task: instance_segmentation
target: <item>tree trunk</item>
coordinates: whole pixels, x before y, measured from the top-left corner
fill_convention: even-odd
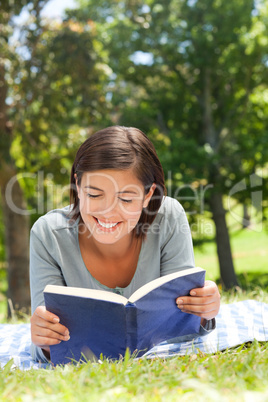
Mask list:
[[[209,201],[212,214],[216,229],[216,239],[217,251],[220,269],[221,280],[225,288],[229,289],[238,285],[233,262],[229,234],[226,222],[226,212],[223,206],[223,197],[220,191],[212,193]],[[203,141],[211,146],[211,148],[215,153],[218,145],[218,136],[215,129],[213,119],[211,96],[212,91],[211,86],[211,72],[209,68],[205,66],[204,73],[204,83],[202,104],[203,108]],[[220,175],[218,171],[218,167],[213,164],[210,167],[210,183],[216,183],[220,182]]]
[[[20,310],[23,312],[29,312],[30,308],[29,273],[29,217],[21,212],[26,209],[26,205],[23,192],[17,180],[9,181],[16,177],[16,170],[10,154],[10,148],[12,140],[12,135],[7,115],[7,105],[6,101],[7,93],[7,83],[5,77],[5,69],[4,64],[0,62],[0,158],[0,175],[1,201],[4,219],[5,229],[5,236],[6,256],[8,267],[8,316],[10,317],[13,310]],[[10,187],[10,195],[6,198],[6,189]],[[13,183],[11,189],[10,183]]]
[[[13,310],[28,313],[30,312],[29,268],[29,216],[18,212],[26,209],[26,205],[23,192],[17,180],[14,180],[10,196],[6,196],[6,190],[9,180],[16,177],[14,170],[8,168],[6,172],[1,171],[1,197],[4,219],[5,233],[6,256],[8,267],[8,317],[12,315]],[[15,174],[11,176],[11,171]],[[2,180],[4,176],[6,180]]]
[[[243,206],[243,216],[242,225],[243,229],[248,228],[250,225],[250,215],[248,209],[248,207],[245,203]]]
[[[238,285],[238,283],[235,272],[234,267],[232,256],[231,247],[228,229],[226,222],[226,212],[223,206],[223,197],[221,193],[213,193],[209,201],[216,229],[216,241],[218,257],[220,269],[221,280],[223,284],[226,289],[230,289]]]

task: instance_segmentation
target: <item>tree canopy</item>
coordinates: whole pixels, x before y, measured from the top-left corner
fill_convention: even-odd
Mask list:
[[[82,2],[79,10],[72,13],[72,18],[85,21],[92,17],[109,56],[109,64],[114,73],[111,83],[112,103],[118,114],[118,120],[121,124],[138,125],[157,143],[166,172],[172,172],[172,180],[175,188],[191,182],[210,185],[205,197],[215,223],[218,252],[220,257],[221,275],[225,285],[229,287],[236,284],[223,202],[223,196],[228,195],[235,184],[249,176],[258,173],[267,161],[267,147],[263,148],[267,141],[267,119],[263,112],[263,91],[267,86],[267,10],[263,3],[258,3],[258,8],[252,0],[238,0],[232,3],[211,0],[181,1],[166,0],[160,3],[156,0],[130,1],[99,1],[97,6],[91,1]],[[252,190],[249,186],[248,191],[232,193],[239,201],[250,202]],[[262,115],[261,121],[254,113],[257,108]],[[263,126],[256,136],[256,124]]]

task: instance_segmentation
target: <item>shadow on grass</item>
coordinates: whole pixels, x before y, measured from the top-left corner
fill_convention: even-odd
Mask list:
[[[258,272],[254,271],[255,272],[246,272],[238,274],[236,276],[241,289],[245,291],[252,291],[257,288],[260,288],[267,292],[268,292],[268,272],[266,275],[262,272]],[[221,282],[219,278],[215,282],[219,285]]]
[[[268,291],[268,272],[266,275],[262,272],[258,272],[254,271],[256,272],[245,272],[237,275],[238,280],[243,290],[253,290],[257,287],[261,287],[264,290]]]

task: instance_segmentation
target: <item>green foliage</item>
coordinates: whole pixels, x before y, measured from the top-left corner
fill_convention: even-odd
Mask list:
[[[92,131],[113,122],[128,125],[138,126],[146,132],[155,143],[166,173],[171,172],[173,192],[182,184],[195,182],[200,185],[205,181],[221,188],[227,194],[233,185],[246,176],[263,168],[267,160],[267,128],[266,97],[267,67],[266,63],[267,23],[267,11],[260,1],[255,8],[252,0],[238,0],[234,3],[229,3],[200,0],[193,2],[168,0],[160,4],[157,0],[138,1],[101,1],[82,0],[78,9],[69,11],[64,22],[48,24],[41,20],[37,10],[30,3],[31,17],[23,29],[22,41],[16,47],[26,46],[28,54],[26,58],[19,57],[15,49],[9,49],[9,56],[15,60],[7,74],[9,85],[9,97],[14,101],[10,106],[10,120],[13,130],[11,153],[19,169],[36,172],[41,169],[53,174],[56,182],[67,184],[65,172],[69,170],[76,148]],[[250,202],[250,187],[247,191],[234,195],[242,202]],[[137,59],[139,52],[150,57],[148,62]],[[38,2],[39,10],[44,2]]]
[[[117,110],[117,120],[120,124],[137,126],[147,133],[155,143],[169,181],[172,196],[182,187],[188,199],[184,206],[187,212],[193,203],[189,199],[192,189],[187,185],[192,184],[201,192],[205,184],[209,186],[202,201],[211,212],[215,223],[217,244],[222,279],[227,287],[233,286],[236,282],[224,213],[221,203],[224,195],[234,198],[241,203],[252,204],[253,191],[249,176],[256,174],[262,177],[261,189],[264,200],[267,190],[264,182],[267,178],[267,145],[268,115],[261,112],[261,122],[254,115],[254,111],[265,108],[261,95],[267,87],[267,42],[268,38],[267,11],[262,2],[256,4],[251,0],[239,0],[230,3],[208,0],[166,0],[160,4],[158,0],[111,1],[108,15],[105,9],[107,1],[99,1],[97,8],[92,0],[81,2],[82,7],[75,17],[88,18],[93,13],[99,35],[103,37],[103,44],[109,56],[109,62],[114,74],[111,78],[111,102]],[[232,191],[238,183],[242,184],[236,191]],[[191,215],[190,220],[194,221],[198,215]]]
[[[1,208],[0,209],[0,265],[5,259],[5,255],[4,238],[4,229],[3,216]],[[1,194],[0,196],[0,201],[1,199]],[[1,264],[0,267],[1,269]]]
[[[11,87],[11,97],[17,99],[16,105],[10,109],[10,118],[14,123],[14,139],[11,150],[13,157],[18,155],[17,164],[18,168],[36,172],[41,169],[51,172],[55,175],[55,179],[62,180],[62,176],[57,174],[61,168],[68,168],[78,146],[99,122],[105,112],[106,103],[104,90],[107,74],[106,67],[103,61],[101,44],[87,24],[74,23],[70,19],[65,22],[48,26],[43,23],[36,30],[27,29],[25,33],[25,41],[29,54],[26,60],[21,59],[16,71],[14,71],[14,79],[17,83],[16,87]]]
[[[33,9],[35,5],[36,9],[40,9],[49,1],[47,0],[35,0],[35,2],[24,0],[11,0],[13,1],[6,0],[2,0],[1,5],[2,11],[2,18],[6,18],[7,14],[18,15],[19,15],[23,8],[24,7],[28,7],[29,9]]]
[[[96,7],[94,1],[81,2],[82,8],[77,15],[93,15],[100,36],[109,55],[110,65],[114,73],[112,89],[112,103],[117,107],[120,124],[140,126],[155,142],[166,172],[173,171],[174,188],[180,184],[175,177],[177,173],[181,174],[183,183],[205,180],[227,194],[235,183],[264,167],[268,159],[267,150],[267,115],[264,111],[263,92],[267,85],[266,45],[268,40],[267,21],[267,9],[260,3],[255,6],[251,0],[238,0],[232,3],[198,0],[193,2],[182,0],[167,0],[160,4],[157,0],[136,1],[111,1],[107,10],[105,1],[100,1]],[[243,194],[236,194],[240,202],[250,200],[250,191],[244,191]],[[142,52],[143,56],[149,56],[149,63],[136,58]],[[257,109],[261,117],[260,121],[256,113]]]
[[[106,98],[106,88],[110,71],[102,44],[95,31],[94,26],[87,21],[83,22],[74,21],[71,17],[62,22],[45,21],[41,19],[40,12],[46,1],[27,2],[29,19],[23,26],[17,27],[13,17],[17,12],[18,2],[14,2],[15,9],[11,9],[7,3],[2,26],[8,40],[15,28],[19,28],[20,34],[15,41],[0,39],[4,52],[0,64],[3,69],[3,86],[6,92],[1,98],[0,108],[6,119],[4,130],[0,132],[0,168],[7,164],[15,165],[17,177],[26,197],[32,223],[42,214],[53,208],[69,203],[67,192],[64,188],[69,184],[69,174],[78,146],[97,128],[109,125],[109,110]],[[21,8],[27,3],[21,2]],[[4,110],[1,103],[5,104]]]

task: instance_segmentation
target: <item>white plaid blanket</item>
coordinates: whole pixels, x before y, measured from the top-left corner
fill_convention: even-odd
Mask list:
[[[144,355],[148,358],[161,357],[165,358],[177,355],[184,355],[188,353],[197,353],[201,351],[205,353],[213,353],[243,344],[254,340],[261,341],[268,341],[268,304],[263,303],[252,300],[248,300],[221,306],[220,311],[216,319],[217,328],[206,336],[198,337],[188,342],[174,343],[163,342],[152,349]],[[26,370],[32,368],[36,369],[41,368],[51,368],[51,364],[44,364],[33,362],[30,353],[30,324],[0,324],[0,368],[13,358],[13,367]]]

